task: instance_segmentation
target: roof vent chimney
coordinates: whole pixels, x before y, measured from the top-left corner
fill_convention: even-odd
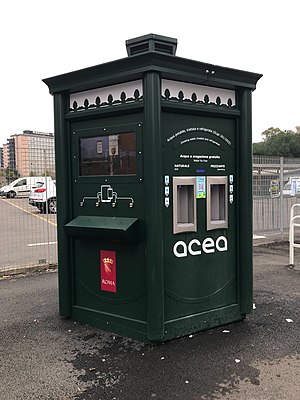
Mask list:
[[[150,34],[131,39],[126,40],[126,45],[127,53],[129,57],[150,52],[162,53],[171,55],[175,56],[177,45],[177,39],[159,35],[153,34]]]

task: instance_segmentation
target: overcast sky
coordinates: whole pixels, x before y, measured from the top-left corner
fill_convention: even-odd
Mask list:
[[[284,130],[293,129],[300,124],[300,88],[299,45],[300,29],[299,24],[300,0],[196,0],[181,1],[173,0],[106,0],[50,0],[14,0],[1,3],[0,20],[1,53],[0,120],[0,147],[11,134],[19,134],[26,130],[53,132],[53,106],[52,97],[42,79],[109,61],[126,57],[125,40],[150,33],[173,37],[178,39],[177,56],[263,74],[253,94],[253,141],[261,141],[261,132],[272,126]]]

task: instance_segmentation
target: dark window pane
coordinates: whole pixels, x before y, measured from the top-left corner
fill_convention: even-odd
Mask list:
[[[80,176],[94,176],[117,175],[136,175],[136,136],[135,132],[130,132],[113,135],[88,137],[80,138]]]

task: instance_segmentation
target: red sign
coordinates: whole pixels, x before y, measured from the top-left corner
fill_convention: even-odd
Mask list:
[[[100,253],[100,261],[101,283],[101,290],[112,292],[116,292],[116,252],[114,251],[109,251],[101,250]]]

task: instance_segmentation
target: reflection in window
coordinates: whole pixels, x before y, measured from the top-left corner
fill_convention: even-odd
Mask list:
[[[113,175],[136,175],[136,136],[135,132],[130,132],[113,135],[99,136],[80,138],[79,148],[80,146],[80,176]]]

